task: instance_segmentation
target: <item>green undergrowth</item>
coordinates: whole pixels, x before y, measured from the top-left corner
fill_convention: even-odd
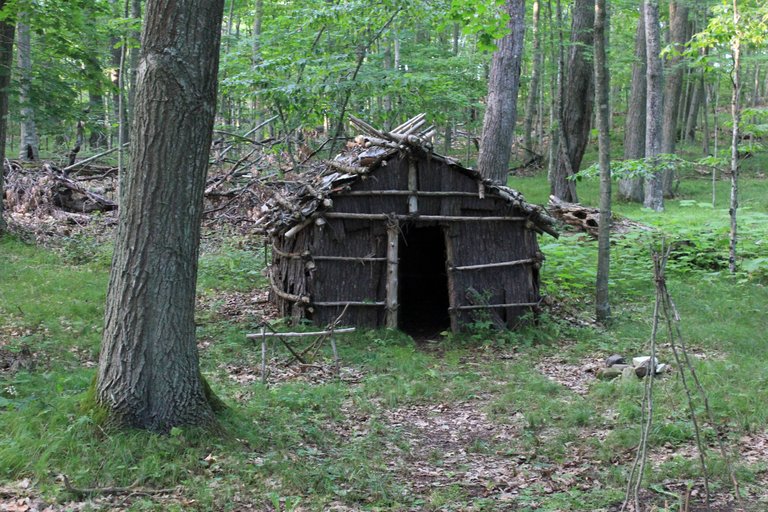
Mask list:
[[[341,506],[362,510],[568,510],[608,510],[620,502],[639,433],[643,384],[638,380],[599,381],[587,370],[611,353],[635,356],[647,354],[654,297],[649,250],[662,234],[679,245],[668,270],[668,286],[681,315],[681,327],[720,432],[703,422],[703,439],[712,447],[721,433],[732,450],[743,436],[764,435],[768,424],[768,344],[763,313],[768,297],[764,273],[745,269],[732,277],[723,266],[728,212],[706,207],[707,184],[685,182],[681,187],[686,196],[668,202],[667,212],[659,216],[633,205],[617,204],[618,213],[653,227],[654,231],[630,231],[614,240],[612,270],[613,323],[606,329],[579,327],[560,316],[591,318],[596,243],[579,235],[540,239],[547,259],[542,271],[546,292],[557,306],[517,332],[498,333],[479,317],[469,332],[420,343],[397,331],[362,331],[338,338],[344,379],[290,379],[267,386],[259,381],[260,346],[244,338],[258,327],[259,317],[222,315],[223,295],[243,293],[264,285],[262,251],[237,238],[205,247],[200,260],[198,329],[201,371],[214,392],[230,406],[218,416],[226,434],[219,436],[189,428],[174,428],[169,436],[103,429],[88,393],[94,379],[108,274],[107,247],[68,251],[72,258],[10,238],[0,239],[0,351],[17,354],[27,345],[36,364],[0,374],[0,482],[10,485],[28,477],[35,492],[53,503],[72,499],[57,476],[64,474],[78,488],[125,486],[181,489],[184,501],[150,496],[130,500],[131,510],[238,510],[248,505],[267,510],[320,510]],[[651,468],[645,482],[652,490],[672,481],[688,485],[700,482],[686,395],[679,378],[673,373],[657,381],[651,450],[669,454]],[[460,474],[468,468],[449,465],[446,452],[463,451],[480,460],[493,459],[542,478],[500,502],[498,488],[479,490],[453,483],[418,494],[402,465],[430,464],[438,474]],[[426,432],[414,440],[420,422],[469,410],[468,418],[514,435],[475,434],[456,446],[436,445],[422,461],[418,444],[438,443]],[[745,188],[740,265],[759,257],[766,231],[765,183],[757,179]],[[746,491],[757,495],[767,465],[763,462],[737,461],[737,473]],[[710,477],[715,489],[726,489],[728,480],[724,463],[711,448]],[[546,477],[583,468],[570,486],[552,489]],[[329,368],[332,354],[326,345],[314,361]],[[540,178],[527,178],[514,186],[540,189]],[[668,346],[661,344],[659,356],[666,364],[675,362]],[[577,389],[553,378],[565,375],[584,384]],[[578,185],[585,198],[595,197],[589,183]],[[270,355],[288,356],[284,350],[270,344]],[[695,399],[696,412],[703,413],[702,401]]]

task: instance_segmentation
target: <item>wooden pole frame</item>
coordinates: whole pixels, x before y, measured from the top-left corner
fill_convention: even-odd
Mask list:
[[[398,328],[398,317],[399,259],[399,236],[400,230],[399,223],[394,220],[389,220],[387,227],[387,270],[386,293],[386,327],[394,329]]]

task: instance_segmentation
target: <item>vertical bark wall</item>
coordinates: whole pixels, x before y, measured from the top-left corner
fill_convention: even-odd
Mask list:
[[[135,117],[131,132],[131,163],[125,178],[107,302],[97,387],[97,399],[110,413],[111,420],[120,425],[164,432],[177,425],[211,425],[214,421],[212,409],[199,372],[194,319],[195,292],[203,193],[215,110],[220,31],[224,0],[149,0],[142,39],[142,49],[137,82]]]

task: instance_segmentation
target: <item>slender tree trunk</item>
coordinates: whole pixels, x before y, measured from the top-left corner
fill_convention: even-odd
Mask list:
[[[523,47],[525,9],[523,0],[506,0],[506,10],[510,17],[508,27],[511,32],[498,42],[498,48],[494,55],[490,74],[487,107],[484,119],[482,136],[477,166],[482,175],[501,184],[506,184],[516,121],[516,108]]]
[[[736,259],[737,255],[737,220],[738,198],[738,179],[739,169],[738,146],[740,139],[741,107],[741,82],[740,71],[741,44],[739,30],[740,13],[738,7],[737,0],[733,0],[733,19],[736,32],[732,38],[731,44],[732,64],[733,68],[731,73],[732,85],[731,111],[732,123],[731,158],[730,168],[731,172],[731,185],[729,213],[730,217],[729,264],[730,273],[735,273],[737,269]]]
[[[11,78],[15,24],[12,15],[0,21],[0,236],[6,231],[7,227],[4,217],[4,180],[6,140],[8,131],[9,89]],[[7,0],[0,0],[0,12],[6,7]]]
[[[562,71],[562,30],[555,30],[553,25],[552,6],[551,0],[547,0],[547,10],[549,31],[549,49],[552,66],[552,72],[554,79],[550,81],[549,143],[548,154],[548,162],[547,173],[548,183],[553,183],[554,178],[557,155],[559,151],[560,115],[560,110]],[[560,19],[561,11],[560,1],[558,0],[556,9],[559,20]],[[555,36],[556,31],[558,35],[558,39],[556,43]]]
[[[605,0],[595,0],[594,62],[595,72],[597,114],[596,118],[598,130],[600,181],[600,220],[598,228],[598,261],[596,281],[596,317],[598,321],[604,324],[609,321],[611,313],[608,291],[610,260],[611,195],[610,144],[610,119],[609,96],[610,79],[608,73],[606,53],[606,11]]]
[[[31,56],[31,36],[28,13],[22,12],[18,16],[18,43],[17,48],[19,76],[19,97],[21,122],[20,151],[20,159],[28,161],[39,161],[39,140],[35,123],[33,106],[31,102],[32,63]]]
[[[666,76],[664,80],[662,133],[661,154],[674,154],[678,134],[677,123],[680,107],[684,72],[682,56],[674,55],[668,61],[668,66]],[[687,40],[688,14],[688,9],[680,0],[671,0],[669,4],[669,13],[670,19],[669,36],[670,44],[675,52],[681,53]],[[663,178],[664,194],[669,197],[672,193],[674,178],[674,171],[664,171]]]
[[[647,62],[646,142],[645,158],[652,174],[645,181],[645,193],[644,206],[658,212],[664,211],[663,175],[659,170],[659,156],[661,152],[662,125],[663,111],[663,69],[660,55],[659,12],[658,0],[645,0],[645,19]]]
[[[112,77],[112,116],[117,124],[117,133],[118,145],[120,139],[127,142],[128,140],[128,116],[126,103],[123,101],[121,110],[121,96],[125,93],[124,89],[125,77],[125,55],[130,51],[127,47],[125,39],[114,36],[110,39],[111,49],[111,64],[115,71]],[[112,7],[113,16],[121,16],[128,17],[130,6],[129,4],[130,0],[124,0],[121,5],[120,0],[109,0]],[[115,132],[110,131],[110,143],[112,143]]]
[[[700,106],[702,102],[703,92],[703,84],[701,79],[697,79],[693,85],[693,91],[686,123],[685,128],[685,139],[691,142],[695,141]]]
[[[200,374],[194,324],[195,293],[203,194],[214,118],[223,0],[149,0],[142,38],[142,48],[135,100],[135,117],[131,131],[131,160],[122,198],[107,301],[96,394],[98,403],[107,410],[111,424],[165,432],[177,425],[215,426],[211,394]]]
[[[645,153],[647,83],[646,73],[647,67],[647,58],[645,36],[645,22],[644,9],[641,5],[641,12],[639,17],[635,40],[634,60],[632,70],[631,88],[624,133],[624,159],[635,160],[644,158]],[[632,179],[620,179],[619,184],[619,193],[622,198],[640,203],[644,200],[643,178],[634,178]]]
[[[752,107],[757,107],[760,102],[760,64],[755,62],[754,73],[754,86],[752,98],[752,104],[751,102]]]
[[[139,59],[141,48],[130,48],[128,55],[128,99],[126,109],[127,122],[124,126],[127,131],[133,121],[134,103]],[[130,17],[134,20],[141,20],[142,16],[142,0],[128,0],[130,3]],[[133,31],[129,37],[135,41],[139,42],[141,38],[140,31]],[[126,140],[128,140],[127,133],[125,133]]]
[[[523,149],[526,156],[525,160],[528,161],[536,155],[532,139],[534,122],[538,116],[537,107],[539,102],[540,92],[540,78],[543,66],[543,55],[541,47],[540,12],[540,0],[534,0],[533,5],[532,31],[533,39],[533,64],[527,100],[526,115],[524,122],[523,137]]]
[[[262,63],[261,46],[262,33],[263,11],[263,0],[255,0],[254,9],[252,52],[252,65],[253,73],[258,77],[258,66]],[[261,122],[261,106],[255,96],[252,102],[252,108],[254,112],[253,117],[254,126],[258,126]]]
[[[594,89],[593,66],[591,56],[595,10],[593,0],[574,0],[572,12],[571,44],[566,68],[568,74],[565,80],[561,123],[564,140],[561,140],[560,158],[550,185],[552,194],[560,199],[571,202],[578,202],[574,182],[568,178],[578,171],[588,142],[594,99]]]

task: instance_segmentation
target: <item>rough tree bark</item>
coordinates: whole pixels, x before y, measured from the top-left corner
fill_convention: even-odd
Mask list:
[[[595,71],[597,114],[596,118],[598,131],[600,180],[600,221],[598,227],[598,261],[596,281],[596,319],[605,325],[610,319],[611,311],[609,300],[608,288],[610,257],[611,197],[610,144],[610,114],[609,95],[610,79],[608,73],[606,53],[606,9],[605,0],[595,0],[594,61]]]
[[[660,53],[659,5],[657,0],[646,0],[644,9],[646,42],[647,62],[646,138],[645,157],[652,173],[645,181],[645,191],[644,206],[658,212],[664,210],[663,181],[662,173],[658,171],[658,157],[661,151],[661,144],[663,108],[663,71]]]
[[[11,80],[11,72],[13,57],[13,49],[15,26],[14,20],[12,16],[8,16],[4,19],[0,20],[0,236],[4,233],[7,227],[4,218],[4,167],[8,120],[9,104],[9,88]],[[0,0],[0,11],[4,10],[8,0]]]
[[[31,35],[28,12],[19,12],[18,17],[18,41],[17,45],[19,80],[19,96],[21,124],[20,148],[19,155],[21,160],[32,161],[39,161],[39,142],[34,117],[34,112],[31,100],[32,61],[31,56]]]
[[[644,8],[641,2],[641,9],[635,39],[635,46],[630,95],[624,133],[624,158],[632,160],[644,158],[645,154],[646,111],[647,85],[646,79],[647,61],[645,34],[645,23]],[[619,193],[622,198],[637,202],[642,202],[644,198],[643,183],[642,177],[632,179],[623,179],[619,181]]]
[[[540,0],[534,0],[533,4],[532,21],[533,51],[533,63],[527,101],[524,124],[523,135],[523,149],[525,153],[527,161],[535,157],[536,153],[533,146],[533,125],[538,113],[537,106],[539,102],[540,92],[539,88],[541,75],[543,67],[543,54],[541,46],[540,13]]]
[[[674,154],[678,133],[678,119],[681,101],[684,70],[683,58],[679,55],[683,50],[688,38],[688,8],[680,0],[674,0],[669,2],[669,15],[670,19],[669,32],[669,42],[675,53],[667,60],[668,64],[664,81],[664,104],[662,126],[661,154]],[[664,193],[668,198],[672,193],[674,171],[665,171],[663,178]]]
[[[195,291],[202,201],[216,102],[216,92],[223,0],[148,0],[135,98],[135,117],[131,127],[131,161],[121,194],[120,213],[107,301],[96,394],[98,404],[106,410],[111,424],[165,432],[177,425],[215,426],[214,400],[200,374],[194,324]]]
[[[490,73],[487,106],[483,124],[483,129],[477,166],[480,173],[485,177],[506,185],[516,120],[517,99],[523,46],[525,7],[524,0],[507,0],[505,8],[510,18],[508,24],[510,32],[498,42],[498,49],[494,54]]]
[[[594,11],[594,0],[574,0],[572,12],[571,44],[566,68],[568,73],[565,79],[561,122],[562,130],[560,157],[550,184],[551,194],[567,202],[578,202],[574,183],[568,179],[571,174],[578,172],[588,142],[594,99],[594,84],[591,51],[593,43]]]

